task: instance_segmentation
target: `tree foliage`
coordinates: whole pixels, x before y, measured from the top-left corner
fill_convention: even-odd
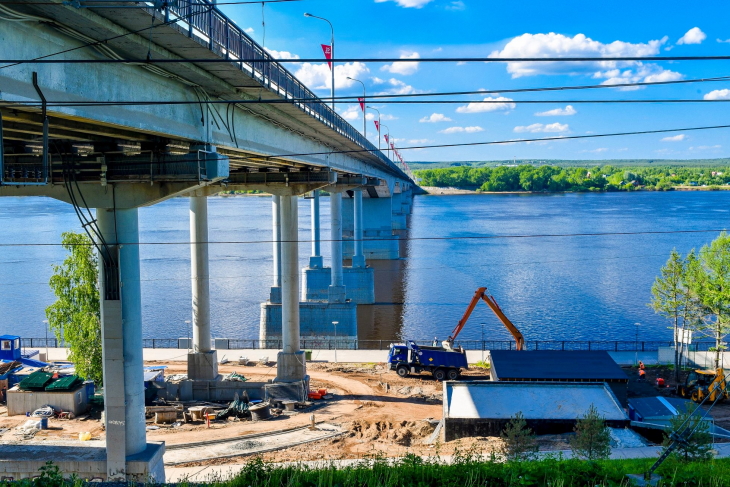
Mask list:
[[[672,442],[674,438],[681,438],[672,454],[678,459],[683,462],[688,462],[708,460],[712,458],[712,437],[710,433],[710,422],[702,419],[703,410],[695,412],[699,406],[692,402],[688,402],[686,412],[670,418],[670,426],[669,431],[664,433],[664,438],[663,445],[667,446]]]
[[[62,264],[53,266],[53,273],[49,285],[58,300],[46,309],[46,315],[51,329],[57,338],[65,342],[69,348],[69,359],[74,363],[77,374],[98,384],[102,384],[102,350],[97,261],[95,249],[89,237],[85,234],[67,232],[62,234],[62,245],[69,253]]]
[[[609,458],[611,452],[610,441],[610,433],[605,423],[605,419],[599,415],[598,411],[595,405],[591,404],[590,408],[583,417],[578,420],[574,429],[576,435],[571,439],[570,444],[574,457],[589,460],[596,460]]]
[[[670,190],[677,186],[721,186],[730,184],[730,173],[726,167],[689,167],[667,166],[635,167],[618,167],[610,165],[590,167],[562,167],[547,165],[538,166],[530,164],[504,165],[494,167],[481,167],[463,166],[435,169],[427,169],[416,171],[416,176],[421,179],[421,186],[464,188],[492,192],[532,191],[537,192],[584,191],[631,191],[638,188],[657,190]]]
[[[503,442],[501,452],[507,460],[518,461],[523,461],[533,459],[539,450],[536,438],[533,432],[528,426],[521,412],[518,412],[508,423],[502,433],[501,438]]]
[[[668,260],[661,270],[652,287],[652,301],[648,304],[654,311],[670,320],[673,324],[673,333],[675,349],[675,380],[679,381],[681,348],[679,332],[680,328],[690,328],[697,322],[699,309],[688,288],[687,268],[692,266],[697,257],[691,252],[686,262],[677,251],[673,249]]]

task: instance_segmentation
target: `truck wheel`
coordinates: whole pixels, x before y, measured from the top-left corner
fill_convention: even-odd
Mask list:
[[[396,371],[399,376],[403,378],[407,376],[409,372],[409,368],[403,365],[401,365],[397,367]]]
[[[458,369],[449,369],[447,373],[447,375],[448,379],[452,381],[458,379],[460,374]]]
[[[433,377],[438,381],[443,381],[446,377],[446,373],[443,369],[439,368],[433,372]]]

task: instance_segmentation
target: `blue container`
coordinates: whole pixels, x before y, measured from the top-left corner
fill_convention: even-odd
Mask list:
[[[40,418],[40,429],[43,430],[47,430],[48,428],[48,418],[44,417]]]

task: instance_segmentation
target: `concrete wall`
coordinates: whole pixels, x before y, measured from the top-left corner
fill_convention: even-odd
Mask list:
[[[88,409],[88,400],[86,387],[83,385],[72,391],[59,392],[41,391],[36,392],[18,390],[17,386],[7,391],[7,398],[8,416],[20,415],[24,415],[28,412],[32,412],[46,405],[51,405],[55,410],[70,411],[77,415],[81,414]]]
[[[332,322],[337,321],[337,336],[341,338],[357,338],[357,315],[356,304],[352,302],[340,303],[316,302],[300,302],[300,334],[302,338],[312,337],[333,336],[335,331]],[[261,337],[268,339],[281,339],[281,304],[261,303]]]

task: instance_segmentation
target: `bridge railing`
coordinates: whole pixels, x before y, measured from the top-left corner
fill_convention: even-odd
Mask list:
[[[668,341],[525,341],[526,350],[570,350],[622,352],[655,352],[661,347],[672,347],[674,342]],[[300,349],[336,349],[389,350],[391,343],[404,343],[398,340],[364,340],[344,338],[332,339],[319,339],[313,338],[300,340]],[[218,349],[282,349],[281,340],[271,339],[267,340],[251,339],[223,339],[219,338],[215,340]],[[460,346],[467,350],[515,350],[515,341],[462,340],[454,342],[456,347]],[[143,348],[166,349],[188,349],[189,338],[149,338],[143,340]],[[21,338],[22,348],[54,348],[68,346],[55,338]],[[693,342],[688,348],[689,352],[706,351],[715,345],[715,341]],[[429,346],[433,344],[433,339],[413,340],[421,346]]]
[[[409,178],[401,168],[387,157],[357,130],[278,62],[263,47],[259,45],[232,21],[207,0],[178,0],[177,5],[167,7],[162,10],[166,22],[180,18],[179,24],[190,38],[197,38],[207,43],[210,50],[223,57],[256,80],[263,86],[285,98],[290,99],[292,104],[374,155],[387,167],[398,172],[403,178]],[[148,13],[155,15],[154,8],[147,8]]]

